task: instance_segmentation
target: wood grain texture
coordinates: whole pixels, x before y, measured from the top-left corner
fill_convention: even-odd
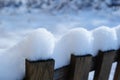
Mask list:
[[[70,79],[68,80],[88,80],[89,73],[92,65],[91,66],[92,62],[92,56],[88,55],[90,56],[83,56],[79,57],[81,56],[76,56],[72,55],[71,60],[70,66],[71,68],[71,72]]]
[[[101,50],[98,55],[97,61],[96,66],[97,64],[95,72],[94,80],[108,80],[110,73],[112,65],[112,64],[114,61],[116,54],[115,55],[116,51],[105,52],[101,52]]]
[[[54,60],[48,60],[42,61],[44,60],[40,61],[36,61],[36,62],[26,60],[26,80],[53,80],[54,70]]]

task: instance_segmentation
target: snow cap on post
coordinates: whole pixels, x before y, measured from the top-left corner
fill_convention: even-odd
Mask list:
[[[93,49],[94,53],[97,54],[99,50],[103,51],[114,50],[118,49],[117,38],[117,36],[115,30],[111,28],[109,28],[105,26],[100,26],[102,27],[99,27],[93,30],[92,33],[94,38]]]
[[[33,60],[42,60],[40,59],[45,60],[51,58],[52,52],[53,54],[54,44],[54,37],[50,32],[43,28],[42,28],[35,30],[28,35],[25,40],[24,42],[23,40],[24,44],[25,51],[28,55],[28,58],[27,59],[35,61]]]
[[[120,49],[120,25],[114,28],[116,32],[118,40],[118,45]]]
[[[92,39],[93,39],[90,32],[83,28],[75,28],[77,29],[73,29],[71,30],[63,36],[61,40],[65,43],[64,44],[69,52],[74,54],[77,55],[82,55],[91,54],[92,43]]]
[[[71,54],[78,55],[76,56],[91,54],[92,50],[92,41],[93,39],[90,32],[83,28],[74,28],[76,29],[72,29],[62,36],[60,40],[59,39],[56,45],[53,57],[55,60],[56,61],[55,68],[59,68],[63,66],[67,65],[71,62],[70,61]]]

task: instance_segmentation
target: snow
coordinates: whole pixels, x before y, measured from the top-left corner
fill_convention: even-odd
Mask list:
[[[109,80],[113,80],[114,78],[115,73],[117,65],[117,62],[114,62],[112,65],[111,72],[110,73]]]
[[[54,37],[51,32],[50,32],[43,28],[39,28],[41,29],[37,29],[28,34],[27,36],[23,41],[18,44],[18,45],[21,50],[23,54],[28,54],[27,60],[28,59],[34,61],[43,59],[47,59],[51,58],[51,54],[52,55],[55,43]]]
[[[15,48],[10,48],[12,49],[6,50],[6,51],[1,53],[0,56],[0,65],[1,63],[0,72],[0,79],[3,80],[22,80],[25,74],[25,55],[20,52],[19,49]]]
[[[119,47],[120,49],[120,25],[116,27],[115,28],[118,40]]]
[[[120,47],[120,43],[119,32],[120,31],[119,27],[115,29],[117,33],[117,35],[116,35],[114,30],[115,26],[120,25],[120,10],[114,11],[110,9],[100,10],[102,11],[92,10],[83,10],[77,11],[78,7],[75,5],[71,5],[77,2],[81,5],[81,1],[77,0],[74,0],[72,3],[64,2],[59,3],[58,8],[64,3],[68,3],[67,4],[64,8],[64,9],[58,12],[51,12],[47,11],[49,6],[43,5],[44,10],[42,11],[38,9],[27,9],[23,7],[26,7],[26,0],[21,0],[24,1],[24,6],[19,8],[10,8],[5,8],[1,10],[0,11],[0,64],[2,65],[0,68],[0,80],[20,80],[24,77],[25,73],[25,59],[34,60],[53,58],[56,60],[55,67],[55,69],[62,67],[68,64],[69,64],[71,54],[79,55],[92,54],[94,57],[99,49],[104,51],[112,49],[116,49],[118,48],[117,41],[117,36],[118,38],[118,42]],[[101,43],[97,44],[97,40],[98,36],[100,40],[100,42]],[[110,27],[108,28],[104,27],[100,28],[103,25]],[[92,37],[91,32],[96,33]],[[93,51],[91,53],[91,47],[94,47]],[[90,80],[92,80],[91,76],[94,74],[90,74]],[[55,7],[57,5],[50,6],[51,10],[51,7]],[[112,77],[113,73],[113,68],[111,75]],[[58,4],[57,2],[53,3],[54,4]],[[105,32],[106,33],[101,33],[101,31]],[[94,41],[94,46],[92,46],[92,45]],[[111,76],[109,80],[112,80]],[[70,7],[70,9],[67,8]],[[41,28],[43,29],[38,29]]]
[[[117,36],[115,30],[111,28],[104,26],[102,26],[100,27],[93,30],[92,29],[93,38],[94,36],[93,47],[93,53],[97,53],[99,50],[104,51],[113,50],[117,50],[118,49]]]
[[[107,0],[105,1],[107,4],[111,4],[112,0]]]
[[[70,61],[70,58],[71,54],[77,55],[81,56],[79,55],[84,55],[89,54],[93,55],[92,52],[92,45],[93,37],[92,37],[90,32],[83,28],[75,28],[70,30],[65,34],[64,34],[58,42],[57,42],[53,56],[53,57],[55,60],[56,61],[55,68],[59,68],[63,66],[68,65]]]
[[[93,39],[90,32],[83,28],[75,28],[69,31],[68,30],[68,34],[67,32],[61,39],[61,42],[64,42],[60,44],[63,44],[67,49],[68,47],[68,52],[72,53],[76,55],[86,55],[86,53],[91,54],[92,43],[92,39]]]
[[[22,80],[25,74],[25,59],[28,59],[34,61],[42,59],[46,60],[45,59],[51,58],[51,54],[52,56],[55,40],[54,42],[54,37],[50,32],[45,29],[41,28],[42,29],[37,29],[28,34],[27,37],[20,42],[16,45],[6,51],[1,53],[0,55],[1,59],[0,57],[0,63],[2,66],[0,68],[0,72],[3,74],[0,74],[0,80]]]

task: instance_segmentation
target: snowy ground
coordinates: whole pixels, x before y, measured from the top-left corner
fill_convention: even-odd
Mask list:
[[[0,52],[2,56],[4,52],[5,53],[9,53],[7,51],[15,45],[19,43],[20,41],[24,39],[25,35],[26,37],[28,33],[38,28],[45,28],[50,31],[50,32],[54,34],[55,37],[59,38],[70,29],[73,28],[79,27],[83,27],[89,30],[91,30],[97,27],[103,26],[114,27],[120,25],[120,11],[117,11],[112,13],[108,11],[98,11],[100,12],[93,10],[94,11],[89,11],[83,10],[85,11],[81,11],[78,13],[69,13],[71,14],[65,13],[60,13],[55,15],[55,13],[50,13],[44,12],[44,13],[40,11],[34,10],[33,12],[29,13],[23,12],[25,11],[18,12],[17,10],[15,11],[9,10],[11,11],[7,11],[7,9],[6,9],[0,12]],[[110,80],[112,80],[112,76],[109,77],[111,77]],[[115,67],[116,66],[113,66],[113,70]],[[112,70],[112,74],[113,76],[113,72]],[[89,77],[91,78],[93,77]],[[89,79],[91,80],[93,79]]]

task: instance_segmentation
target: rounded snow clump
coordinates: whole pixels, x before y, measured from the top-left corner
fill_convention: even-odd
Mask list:
[[[93,46],[94,50],[92,51],[95,51],[96,55],[100,49],[102,51],[114,50],[118,49],[117,38],[117,37],[116,33],[114,29],[103,26],[101,27],[97,28],[92,31],[92,32],[94,39],[94,44],[93,42],[94,48]]]
[[[67,48],[66,51],[67,49],[69,53],[72,53],[76,55],[83,55],[90,54],[91,53],[92,43],[92,39],[93,39],[90,32],[83,28],[75,28],[77,29],[73,29],[68,32],[68,33],[63,36],[61,40],[64,44],[63,45]]]
[[[116,33],[117,35],[119,48],[120,48],[120,25],[116,27],[115,26]]]
[[[60,41],[59,39],[56,45],[53,57],[55,60],[56,61],[55,68],[59,68],[68,64],[69,64],[71,54],[78,55],[83,55],[90,54],[92,51],[92,39],[93,39],[90,32],[85,29],[81,28],[75,28],[77,29],[73,29],[69,31],[67,32],[69,33],[67,33],[61,37]]]
[[[25,59],[28,58],[30,60],[35,60],[46,59],[51,58],[52,52],[53,54],[54,42],[54,36],[49,32],[45,29],[39,29],[35,30],[31,33],[22,41],[18,44],[11,48],[7,50],[5,51],[7,52],[1,53],[0,57],[1,61],[0,59],[0,63],[2,66],[0,68],[0,72],[4,72],[1,74],[0,75],[0,80],[22,80],[25,74]]]
[[[47,59],[51,58],[51,56],[53,52],[54,46],[54,41],[55,43],[54,38],[54,36],[49,32],[45,29],[41,28],[36,30],[35,30],[27,36],[25,40],[23,41],[22,45],[23,53],[28,54],[28,59],[30,60],[34,60]]]

